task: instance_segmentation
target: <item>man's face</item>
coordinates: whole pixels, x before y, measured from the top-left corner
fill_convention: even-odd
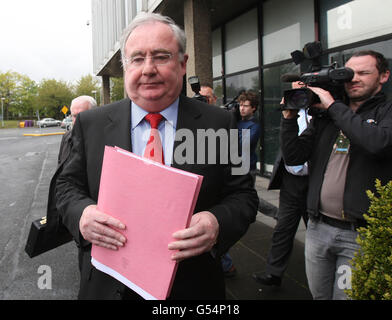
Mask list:
[[[79,113],[85,111],[89,109],[90,105],[87,101],[77,101],[73,103],[70,108],[71,112],[72,123],[74,124],[77,116]]]
[[[213,105],[215,104],[217,99],[213,92],[212,88],[203,86],[200,90],[200,94],[206,97],[207,97],[208,103],[209,104]]]
[[[351,82],[345,83],[345,90],[349,97],[351,102],[360,101],[364,101],[373,96],[381,90],[383,84],[387,81],[389,76],[389,72],[380,74],[376,66],[376,59],[372,56],[367,56],[353,57],[348,60],[345,66],[351,68],[354,72],[354,76]]]
[[[246,101],[240,101],[240,114],[243,119],[250,118],[248,117],[252,116],[255,110],[255,107],[252,107],[251,102],[248,100],[244,100]]]
[[[158,112],[164,109],[174,102],[181,92],[183,83],[183,77],[186,72],[186,67],[187,55],[184,55],[184,61],[179,61],[178,44],[170,27],[165,24],[158,22],[154,22],[136,27],[127,40],[125,50],[126,58],[130,59],[135,56],[142,57],[147,57],[142,65],[138,66],[134,66],[129,63],[125,66],[124,85],[129,98],[142,108],[149,112]],[[150,57],[159,53],[168,53],[172,55],[170,60],[167,64],[161,65],[156,65]]]

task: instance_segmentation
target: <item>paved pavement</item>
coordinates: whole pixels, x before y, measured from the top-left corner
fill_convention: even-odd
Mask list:
[[[312,298],[307,285],[304,262],[304,239],[305,227],[302,221],[298,229],[290,262],[280,287],[269,287],[258,284],[252,277],[252,272],[262,272],[265,270],[266,262],[273,230],[276,220],[272,217],[276,212],[278,208],[279,196],[279,191],[273,190],[267,190],[268,179],[261,177],[257,177],[256,182],[256,187],[260,200],[259,212],[255,223],[252,224],[244,237],[234,246],[229,251],[237,270],[237,274],[235,277],[226,279],[227,295],[227,299],[238,300],[310,300]]]
[[[45,216],[49,183],[57,164],[57,156],[62,135],[51,135],[57,132],[65,132],[59,128],[46,128],[40,130],[36,128],[24,128],[22,129],[0,129],[0,221],[0,300],[57,300],[61,299],[70,300],[76,298],[79,281],[79,274],[77,264],[77,249],[74,243],[70,243],[31,259],[27,255],[24,250],[27,238],[32,221]],[[48,134],[42,137],[24,136],[24,134]]]

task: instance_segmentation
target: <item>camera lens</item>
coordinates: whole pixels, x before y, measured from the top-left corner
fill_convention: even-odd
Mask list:
[[[309,105],[309,98],[308,94],[304,91],[300,90],[295,90],[292,95],[290,103],[298,108],[303,108]]]
[[[286,90],[284,93],[285,105],[284,109],[299,109],[306,108],[312,105],[312,104],[320,102],[320,101],[317,95],[313,93],[310,89],[306,88],[298,88],[300,89],[296,89]]]

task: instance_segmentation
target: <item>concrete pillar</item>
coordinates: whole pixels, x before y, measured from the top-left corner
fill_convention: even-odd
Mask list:
[[[110,77],[108,76],[102,76],[102,100],[101,105],[105,105],[110,103]]]
[[[191,76],[198,76],[201,83],[212,86],[212,54],[211,31],[211,15],[207,3],[208,2],[196,0],[184,0],[184,30],[186,34],[187,42],[187,52],[189,56],[187,67],[187,79]],[[194,94],[187,80],[187,96],[192,97]]]

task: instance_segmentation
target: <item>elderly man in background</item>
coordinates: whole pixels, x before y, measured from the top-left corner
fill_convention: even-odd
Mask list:
[[[63,225],[56,206],[56,187],[57,179],[63,168],[65,163],[69,157],[72,146],[72,130],[69,130],[63,135],[59,151],[57,168],[51,180],[49,188],[46,218],[47,216],[47,227],[45,232],[49,235],[54,234],[54,237],[58,239],[65,239],[56,243],[55,247],[64,243],[67,241],[71,241],[72,237]],[[74,123],[77,115],[82,112],[89,110],[97,106],[95,99],[89,96],[80,96],[72,100],[70,109],[71,113],[72,121]],[[49,237],[48,239],[54,243],[53,238]],[[79,268],[81,262],[79,260]]]
[[[90,96],[80,96],[72,100],[70,108],[71,115],[72,121],[72,126],[74,125],[76,118],[79,113],[93,108],[97,106],[96,100]],[[70,152],[72,146],[71,135],[71,129],[64,134],[61,142],[58,157],[58,166],[60,166],[62,162],[66,160]]]

